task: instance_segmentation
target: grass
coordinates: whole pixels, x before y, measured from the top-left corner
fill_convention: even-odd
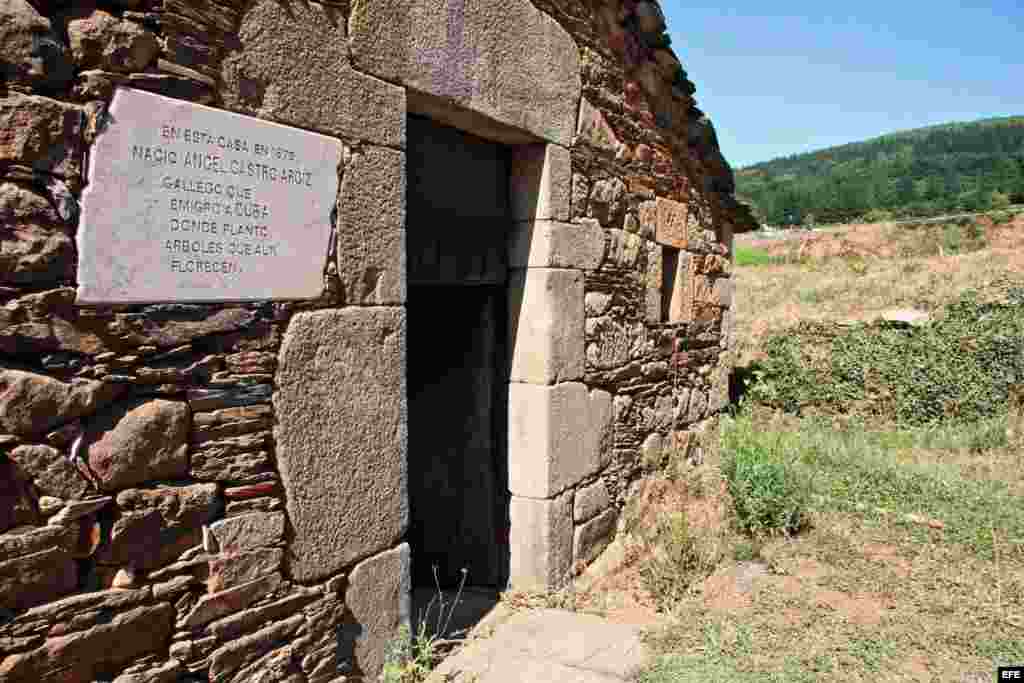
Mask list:
[[[1013,387],[1022,377],[1004,378],[976,396],[984,408],[959,415],[936,414],[915,422],[888,405],[850,402],[828,372],[814,381],[836,393],[836,410],[771,408],[748,399],[732,416],[722,419],[721,459],[707,464],[728,486],[691,487],[690,497],[722,498],[728,508],[728,535],[718,538],[717,565],[704,569],[705,578],[686,573],[687,562],[676,563],[687,586],[664,606],[671,621],[648,631],[646,639],[655,657],[638,679],[640,683],[734,682],[951,681],[960,683],[992,680],[997,666],[1024,663],[1024,394]],[[764,341],[779,331],[797,340],[796,324],[868,321],[888,309],[918,307],[938,317],[968,289],[999,295],[1024,272],[1024,221],[1017,219],[999,226],[1011,230],[1012,241],[962,225],[912,228],[900,233],[869,229],[867,238],[828,237],[845,243],[823,255],[805,247],[800,257],[754,246],[765,254],[737,259],[738,329],[743,360],[769,358]],[[986,310],[957,331],[954,347],[929,355],[944,338],[931,332],[908,342],[908,332],[887,332],[890,352],[914,351],[893,365],[912,365],[915,358],[933,371],[949,356],[951,373],[979,379],[963,368],[988,336],[996,340],[991,349],[1017,349],[1022,332],[1015,327],[1016,313],[987,329],[998,313]],[[831,344],[807,339],[793,372],[834,354]],[[979,372],[992,373],[1013,365],[997,357],[978,359]],[[646,516],[659,519],[695,503],[673,500]],[[970,399],[971,389],[952,382],[941,389],[955,402]],[[850,361],[849,368],[880,368],[886,361],[870,354]],[[693,547],[714,530],[691,525],[682,537]],[[926,388],[936,384],[927,372],[918,378]],[[998,341],[1000,326],[1013,333]]]
[[[720,603],[698,590],[675,603],[671,625],[649,632],[648,645],[659,655],[638,680],[642,683],[690,681],[959,681],[965,676],[990,681],[996,666],[1024,662],[1024,506],[1019,505],[1024,475],[1005,470],[1018,457],[995,438],[998,422],[979,425],[968,434],[945,428],[868,428],[863,424],[836,424],[748,407],[723,425],[723,452],[756,451],[771,461],[781,456],[811,481],[810,524],[798,534],[777,536],[752,549],[737,541],[733,554],[746,561],[753,554],[769,567],[745,602]],[[724,559],[715,574],[725,576],[737,566]],[[937,519],[943,522],[941,529],[927,524]]]

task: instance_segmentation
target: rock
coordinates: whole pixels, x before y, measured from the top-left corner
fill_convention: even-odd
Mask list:
[[[624,224],[626,205],[625,200],[625,184],[617,178],[607,180],[600,180],[594,183],[591,189],[587,215],[599,221],[602,226],[620,229]]]
[[[611,500],[605,483],[602,478],[592,484],[579,487],[576,491],[574,498],[573,518],[576,523],[588,521],[611,505]]]
[[[246,351],[227,355],[224,359],[229,371],[238,374],[247,374],[262,373],[271,374],[277,369],[277,356],[269,352],[253,351]]]
[[[574,534],[573,550],[574,561],[589,564],[606,548],[614,535],[618,512],[614,509],[609,509],[592,520],[576,527]]]
[[[345,598],[345,604],[351,612],[353,619],[361,626],[363,635],[354,643],[355,669],[364,676],[364,680],[375,680],[383,667],[385,647],[395,636],[400,626],[409,626],[411,585],[410,570],[410,546],[404,543],[398,547],[365,560],[357,565],[351,572]]]
[[[203,582],[207,580],[209,569],[208,563],[213,556],[204,553],[186,560],[182,560],[148,573],[147,580],[161,582],[173,579],[182,575],[191,576],[196,582]]]
[[[659,469],[663,463],[664,459],[664,449],[663,451],[664,440],[661,434],[656,433],[652,433],[645,438],[641,446],[641,460],[649,470]]]
[[[607,311],[611,303],[612,297],[610,293],[591,291],[586,293],[585,300],[585,312],[588,317],[601,316]]]
[[[34,524],[40,520],[37,505],[30,488],[30,482],[14,463],[0,461],[0,533],[15,527]]]
[[[185,304],[160,304],[149,306],[139,312],[119,314],[115,319],[114,325],[125,343],[133,345],[150,344],[161,347],[176,347],[206,336],[231,332],[245,328],[256,321],[256,314],[250,309],[205,306]]]
[[[702,419],[705,415],[708,405],[707,394],[701,390],[693,389],[690,394],[690,400],[686,418],[687,422],[696,422]]]
[[[610,152],[614,154],[621,144],[614,131],[608,123],[604,115],[599,108],[595,107],[587,98],[581,98],[580,111],[576,133],[576,143],[585,142],[599,150]]]
[[[116,574],[111,584],[112,588],[116,588],[121,589],[135,587],[138,583],[138,578],[136,572],[131,568],[120,568]]]
[[[277,391],[274,396],[278,468],[287,494],[286,503],[294,535],[290,542],[291,572],[295,581],[306,582],[327,578],[362,557],[397,543],[408,527],[409,512],[406,479],[406,397],[403,390],[405,371],[405,312],[399,308],[352,308],[296,314],[292,319],[281,348]],[[246,519],[248,515],[218,522],[224,524]],[[339,515],[338,501],[346,501],[344,513]]]
[[[0,165],[15,164],[40,172],[77,180],[81,177],[81,161],[83,145],[84,111],[78,107],[44,97],[23,95],[11,92],[5,97],[0,97]]]
[[[245,514],[252,512],[271,512],[280,510],[283,505],[282,501],[274,497],[260,497],[241,500],[228,500],[225,510],[225,516],[230,517]]]
[[[113,400],[122,390],[120,386],[92,381],[77,381],[73,383],[66,383],[46,376],[24,371],[6,369],[0,371],[0,426],[6,430],[27,437],[42,435],[55,426],[93,412]]]
[[[78,576],[77,566],[70,552],[64,547],[58,545],[45,550],[0,562],[0,605],[13,609],[23,609],[58,598],[76,589]]]
[[[15,624],[30,624],[35,622],[54,623],[67,621],[77,615],[109,613],[130,608],[150,600],[152,596],[149,587],[135,590],[108,590],[86,593],[69,597],[32,608],[16,619]]]
[[[72,70],[59,36],[53,29],[50,21],[39,14],[33,6],[24,0],[0,0],[0,77],[12,83],[60,87],[72,77]]]
[[[211,680],[222,681],[243,666],[273,649],[294,634],[305,621],[304,615],[296,615],[288,619],[271,625],[250,635],[235,639],[216,650],[210,657],[209,675]]]
[[[258,404],[270,401],[273,393],[273,387],[269,384],[257,384],[253,385],[241,385],[215,389],[189,389],[187,394],[189,403],[193,411],[212,411],[231,407]]]
[[[75,529],[48,526],[42,527],[30,527],[26,526],[17,528],[5,534],[0,534],[0,558],[7,560],[41,551],[51,547],[59,546],[70,551],[75,546],[77,538]]]
[[[262,606],[249,609],[231,615],[210,624],[206,630],[223,641],[240,636],[258,626],[268,622],[279,621],[296,613],[306,605],[321,597],[320,591],[316,589],[304,589],[277,601]]]
[[[171,602],[175,601],[185,592],[189,590],[199,582],[192,575],[184,575],[175,577],[165,582],[157,583],[152,585],[153,595],[154,599],[158,601]]]
[[[71,501],[65,505],[61,511],[48,520],[49,525],[65,526],[81,518],[94,513],[102,509],[112,502],[113,498],[107,496],[85,500]]]
[[[82,498],[89,489],[89,484],[74,466],[57,449],[43,445],[22,445],[12,450],[8,457],[30,478],[40,493],[57,498],[70,499]]]
[[[180,680],[185,671],[184,665],[178,659],[172,659],[157,666],[146,668],[141,671],[126,672],[114,679],[112,683],[174,683]]]
[[[10,301],[0,309],[0,351],[8,353],[45,352],[61,350],[88,353],[93,353],[105,348],[107,341],[96,329],[96,325],[83,324],[79,317],[79,311],[74,307],[75,289],[65,287],[38,293],[29,294]]]
[[[207,382],[222,365],[220,358],[212,355],[196,360],[189,358],[183,360],[175,359],[158,363],[153,366],[135,367],[133,371],[139,383],[148,384],[194,384]]]
[[[203,481],[214,481],[238,483],[260,479],[274,472],[268,451],[245,452],[217,457],[213,455],[215,450],[194,451],[191,461],[190,473],[193,478]],[[273,490],[277,488],[277,483],[273,482],[267,485]],[[261,483],[253,486],[263,486]]]
[[[907,327],[924,325],[928,323],[930,318],[929,314],[924,311],[913,309],[897,309],[884,312],[879,318],[883,321],[897,325],[902,325]]]
[[[209,526],[221,552],[237,552],[255,549],[261,547],[277,545],[284,540],[285,513],[277,512],[275,513],[253,513],[220,520]]]
[[[93,10],[88,16],[71,20],[68,24],[67,29],[72,54],[77,65],[83,69],[96,68],[127,73],[144,70],[160,52],[160,46],[155,35],[135,22],[119,19],[102,10]]]
[[[170,604],[162,603],[154,606],[142,606],[110,617],[108,622],[97,625],[90,629],[48,639],[42,646],[29,652],[9,656],[0,663],[0,680],[21,681],[60,681],[64,683],[87,683],[101,677],[106,672],[137,660],[149,653],[159,652],[165,648],[173,629],[174,609]]]
[[[225,590],[255,580],[261,576],[273,573],[280,570],[284,552],[282,548],[261,548],[248,552],[225,552],[209,561],[209,576],[207,580],[208,591],[212,593]]]
[[[236,501],[271,495],[278,493],[279,485],[277,481],[268,481],[261,483],[225,488],[224,493],[226,499]]]
[[[270,429],[273,425],[273,411],[270,405],[262,404],[228,408],[210,412],[194,412],[193,417],[193,427],[191,440],[199,446],[209,441]]]
[[[153,400],[136,400],[115,405],[89,422],[86,428],[87,458],[91,470],[97,476],[101,490],[110,491],[154,480],[182,478],[189,472],[187,459],[189,424],[189,409],[185,402],[157,399]]]
[[[97,552],[96,561],[103,564],[126,565],[138,570],[149,570],[174,561],[182,552],[200,542],[202,526],[216,517],[221,507],[216,484],[196,484],[190,486],[153,489],[131,489],[121,492],[117,497],[118,510],[110,533],[110,541]]]
[[[598,369],[610,369],[624,365],[632,358],[635,350],[642,342],[645,330],[641,324],[630,324],[609,315],[587,319],[585,329],[587,341],[586,358],[589,366]]]
[[[177,628],[182,629],[191,629],[203,625],[232,613],[241,611],[257,600],[277,589],[281,582],[281,576],[278,572],[223,591],[202,596],[189,613],[178,621]]]
[[[7,284],[27,284],[40,285],[73,278],[75,253],[74,244],[67,228],[55,209],[45,197],[23,186],[13,183],[0,183],[0,222],[5,228],[0,236],[0,282]]]

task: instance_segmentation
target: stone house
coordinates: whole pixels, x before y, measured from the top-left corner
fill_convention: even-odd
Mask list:
[[[0,640],[0,681],[282,681],[311,683],[376,679],[387,642],[407,618],[413,585],[457,582],[464,568],[475,586],[556,587],[597,556],[609,541],[644,466],[669,455],[698,461],[728,397],[732,334],[731,234],[753,220],[733,196],[732,176],[669,41],[655,0],[344,0],[320,3],[267,0],[99,0],[95,3],[0,0]],[[297,203],[253,180],[252,206],[279,239],[272,246],[250,226],[249,240],[163,240],[169,224],[129,210],[149,191],[141,184],[108,185],[117,174],[156,179],[176,147],[114,148],[172,110],[237,132],[273,121],[269,136],[325,150],[321,189]],[[153,133],[198,152],[219,145],[179,187],[175,216],[201,230],[203,174],[225,171],[249,139],[189,133],[168,124]],[[253,248],[233,261],[173,260],[165,251],[225,249]],[[207,297],[184,287],[203,266],[212,284]],[[272,177],[313,187],[305,170]]]

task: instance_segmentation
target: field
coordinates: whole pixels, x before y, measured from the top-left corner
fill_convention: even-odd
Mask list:
[[[1017,309],[1006,308],[1007,293],[1024,283],[1024,215],[1014,219],[931,226],[858,225],[834,232],[775,237],[741,237],[737,244],[737,288],[740,364],[761,369],[762,382],[780,356],[772,333],[785,331],[811,364],[821,359],[820,378],[836,371],[812,341],[796,332],[810,320],[832,326],[841,341],[849,329],[884,353],[895,353],[892,339],[910,338],[907,326],[857,325],[911,309],[929,317],[918,325],[933,325],[971,289],[978,293],[960,308],[976,316],[955,341],[953,372],[993,374],[988,401],[946,397],[952,413],[918,414],[907,387],[882,387],[879,398],[846,405],[837,400],[785,410],[771,404],[771,392],[750,388],[740,407],[722,423],[722,449],[695,471],[673,463],[650,479],[638,504],[626,510],[634,530],[609,552],[614,569],[579,583],[570,606],[652,624],[647,640],[659,657],[638,679],[642,683],[768,681],[992,681],[997,665],[1024,664],[1024,480],[1023,397],[1005,389],[1021,379],[1000,376],[984,354],[994,315],[1014,322]],[[993,345],[1018,354],[1019,338],[997,338]],[[922,343],[945,337],[928,332],[913,338]],[[877,409],[891,404],[911,406],[901,413]],[[748,383],[760,375],[747,371]]]

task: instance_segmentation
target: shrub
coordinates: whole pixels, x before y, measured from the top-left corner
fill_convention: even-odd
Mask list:
[[[728,452],[723,460],[723,471],[733,503],[736,523],[740,530],[756,537],[795,533],[806,525],[810,490],[800,471],[792,464],[786,461],[777,447],[768,447],[764,444],[747,443],[738,445]]]
[[[968,292],[927,325],[912,328],[883,324],[843,326],[805,321],[794,328],[767,338],[764,344],[766,357],[756,370],[748,394],[754,401],[793,413],[806,411],[879,417],[906,424],[927,424],[949,419],[965,423],[1004,414],[1010,387],[1024,380],[1024,288],[1010,289],[1002,302],[980,302],[975,294]]]

